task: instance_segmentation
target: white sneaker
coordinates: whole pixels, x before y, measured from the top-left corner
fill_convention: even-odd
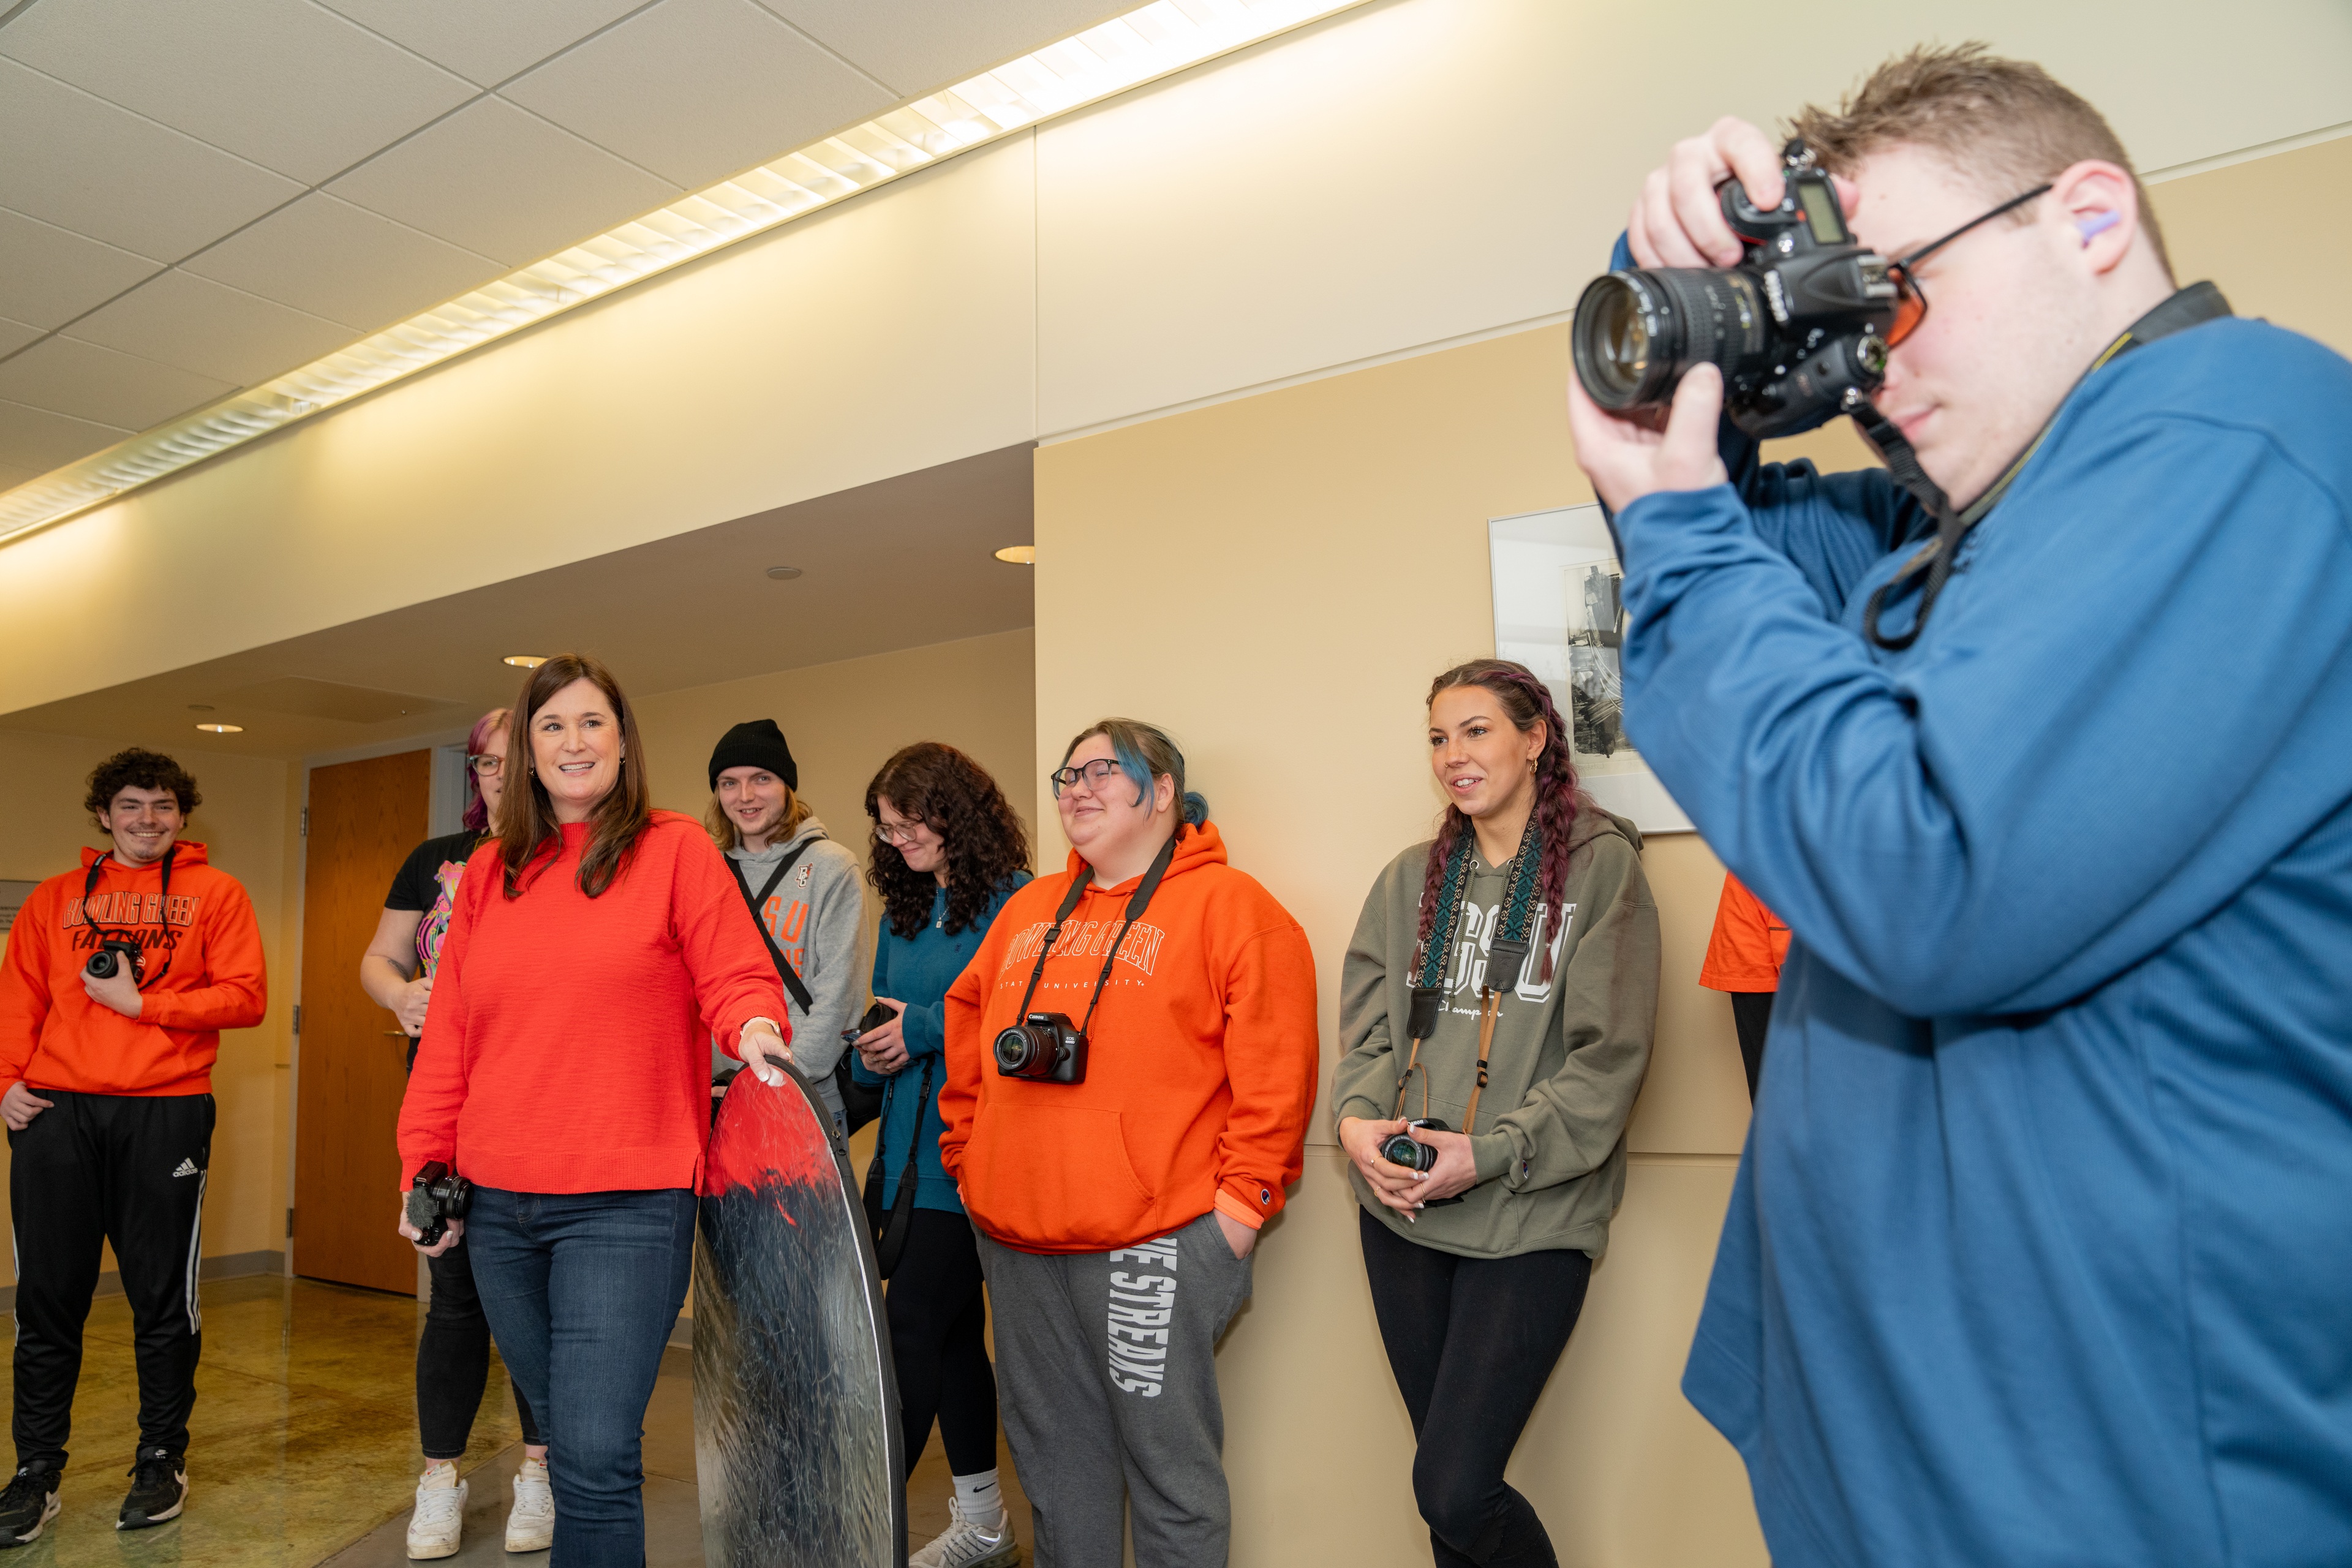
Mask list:
[[[526,1457],[512,1481],[514,1502],[506,1524],[505,1550],[510,1553],[547,1550],[551,1546],[555,1518],[554,1505],[546,1461]]]
[[[458,1477],[455,1465],[445,1461],[432,1465],[417,1484],[414,1511],[406,1536],[406,1555],[413,1560],[440,1559],[455,1555],[459,1551],[468,1484]]]
[[[1013,1568],[1022,1559],[1008,1513],[1000,1509],[1000,1521],[993,1529],[986,1529],[964,1515],[960,1499],[950,1498],[951,1524],[948,1530],[908,1558],[908,1568]]]

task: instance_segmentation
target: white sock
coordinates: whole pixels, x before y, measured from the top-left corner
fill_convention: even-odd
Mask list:
[[[970,1475],[957,1475],[952,1478],[956,1496],[962,1516],[992,1532],[1001,1530],[1006,1522],[997,1468],[992,1468]]]
[[[452,1460],[429,1460],[420,1479],[429,1483],[445,1484],[453,1487],[457,1484],[457,1467]]]

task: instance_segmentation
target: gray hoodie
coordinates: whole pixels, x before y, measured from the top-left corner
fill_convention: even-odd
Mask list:
[[[727,852],[757,895],[793,847],[808,845],[759,911],[761,921],[809,992],[813,1005],[805,1013],[787,991],[793,1065],[814,1084],[838,1120],[843,1110],[833,1075],[845,1047],[841,1034],[855,1024],[866,995],[867,957],[863,949],[862,875],[853,852],[831,841],[823,824],[812,814],[790,839],[754,855],[739,847]]]
[[[1561,911],[1545,907],[1528,961],[1504,994],[1472,1142],[1480,1182],[1458,1203],[1422,1209],[1414,1225],[1376,1202],[1350,1166],[1360,1205],[1406,1240],[1463,1256],[1506,1257],[1545,1248],[1577,1248],[1599,1258],[1624,1182],[1624,1128],[1649,1062],[1658,987],[1660,939],[1657,913],[1640,863],[1638,830],[1588,802],[1577,816]],[[1335,1118],[1391,1119],[1412,1044],[1407,1033],[1420,900],[1431,843],[1409,847],[1386,868],[1369,897],[1343,963],[1339,1060],[1331,1096]],[[1478,991],[1508,874],[1480,862],[1474,867],[1436,1030],[1421,1048],[1430,1114],[1459,1131],[1476,1072]],[[1402,1114],[1423,1116],[1423,1074],[1415,1073]],[[1552,976],[1541,980],[1545,948],[1555,956]]]

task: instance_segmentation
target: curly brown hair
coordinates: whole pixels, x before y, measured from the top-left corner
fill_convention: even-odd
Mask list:
[[[192,815],[202,803],[195,781],[173,757],[133,746],[104,759],[89,775],[84,806],[101,830],[106,829],[106,814],[116,795],[127,787],[173,793],[183,817]]]
[[[928,923],[937,885],[931,874],[911,870],[896,847],[879,836],[877,801],[887,797],[898,816],[930,826],[945,842],[949,873],[945,930],[951,934],[976,924],[993,898],[1016,872],[1029,868],[1031,851],[1026,829],[991,774],[966,753],[944,743],[926,742],[904,747],[887,761],[866,789],[863,805],[877,826],[871,838],[867,878],[885,900],[887,923],[900,939],[913,938]]]

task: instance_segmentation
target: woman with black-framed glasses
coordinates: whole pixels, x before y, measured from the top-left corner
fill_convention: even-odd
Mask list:
[[[457,889],[470,856],[496,832],[496,816],[503,793],[510,711],[501,707],[478,719],[467,741],[467,800],[460,832],[427,839],[411,853],[394,879],[376,932],[360,963],[360,982],[370,996],[393,1014],[407,1039],[407,1058],[412,1069]],[[468,1485],[457,1476],[487,1384],[491,1336],[475,1286],[470,1254],[462,1241],[427,1260],[432,1290],[415,1361],[416,1404],[425,1468],[418,1483],[406,1543],[412,1559],[452,1555],[459,1547]],[[544,1446],[533,1412],[518,1385],[512,1391],[525,1442],[525,1458],[516,1476],[505,1538],[509,1552],[542,1551],[551,1542],[555,1513]]]

